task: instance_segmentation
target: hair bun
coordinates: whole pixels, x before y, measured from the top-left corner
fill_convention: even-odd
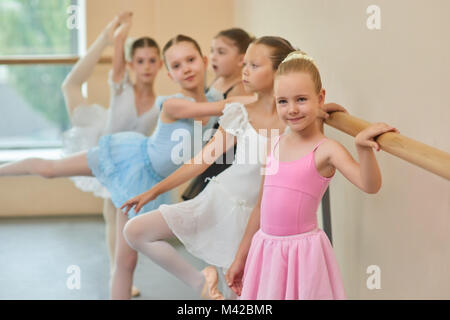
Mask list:
[[[291,53],[281,62],[283,63],[295,59],[302,59],[307,60],[315,64],[314,60],[304,52],[302,51],[296,51]]]

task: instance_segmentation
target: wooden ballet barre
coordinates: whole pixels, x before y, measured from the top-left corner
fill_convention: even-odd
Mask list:
[[[0,56],[0,65],[16,65],[39,64],[75,64],[79,60],[80,56],[68,55],[55,56]],[[108,56],[104,56],[100,58],[98,64],[108,64],[112,63],[112,57]]]
[[[450,181],[450,154],[441,150],[432,147],[397,133],[387,132],[377,137],[376,140],[382,150],[440,176]],[[352,136],[356,136],[361,131],[370,125],[371,123],[342,112],[333,112],[325,122],[329,125]]]

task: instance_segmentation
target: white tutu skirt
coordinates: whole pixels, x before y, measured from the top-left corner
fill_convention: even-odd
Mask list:
[[[233,199],[225,189],[213,178],[212,180],[202,192],[193,199],[175,204],[167,205],[163,204],[158,208],[171,230],[184,245],[191,254],[201,259],[209,264],[227,269],[233,261],[237,250],[238,249],[253,207],[249,207],[245,201]]]
[[[97,145],[105,127],[107,119],[107,110],[99,105],[92,105],[88,106],[79,106],[73,110],[72,121],[73,127],[65,132],[63,135],[63,156],[68,156],[75,153],[87,150]],[[110,198],[110,194],[106,188],[94,177],[71,177],[70,180],[74,182],[75,186],[79,189],[85,192],[92,192],[95,196],[100,197],[105,199]]]

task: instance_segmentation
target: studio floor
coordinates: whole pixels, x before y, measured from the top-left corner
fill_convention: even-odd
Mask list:
[[[71,217],[31,218],[0,218],[0,299],[24,300],[60,299],[86,300],[109,299],[109,263],[105,239],[104,221],[101,215]],[[141,291],[141,295],[135,299],[166,299],[170,300],[199,299],[198,295],[185,284],[140,254],[135,274],[134,283]],[[189,254],[178,241],[172,240],[169,242],[189,261],[200,270],[204,267],[205,263]],[[80,288],[72,285],[77,282],[71,281],[78,271]]]

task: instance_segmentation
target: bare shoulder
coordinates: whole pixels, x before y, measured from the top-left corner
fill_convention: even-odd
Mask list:
[[[331,159],[333,155],[341,154],[342,152],[346,152],[346,149],[342,144],[335,140],[328,138],[327,137],[325,141],[324,142],[320,144],[316,151],[316,156],[320,156],[321,158],[330,159]]]
[[[329,149],[333,151],[337,151],[345,148],[341,143],[333,139],[326,137],[326,139],[319,147],[319,148],[322,146],[326,147],[322,149]]]
[[[342,150],[346,149],[338,142],[332,139],[328,138],[320,144],[316,150],[314,155],[315,163],[317,169],[320,175],[324,177],[330,178],[334,175],[336,166],[335,165],[336,162],[334,158],[338,155],[342,154]]]

